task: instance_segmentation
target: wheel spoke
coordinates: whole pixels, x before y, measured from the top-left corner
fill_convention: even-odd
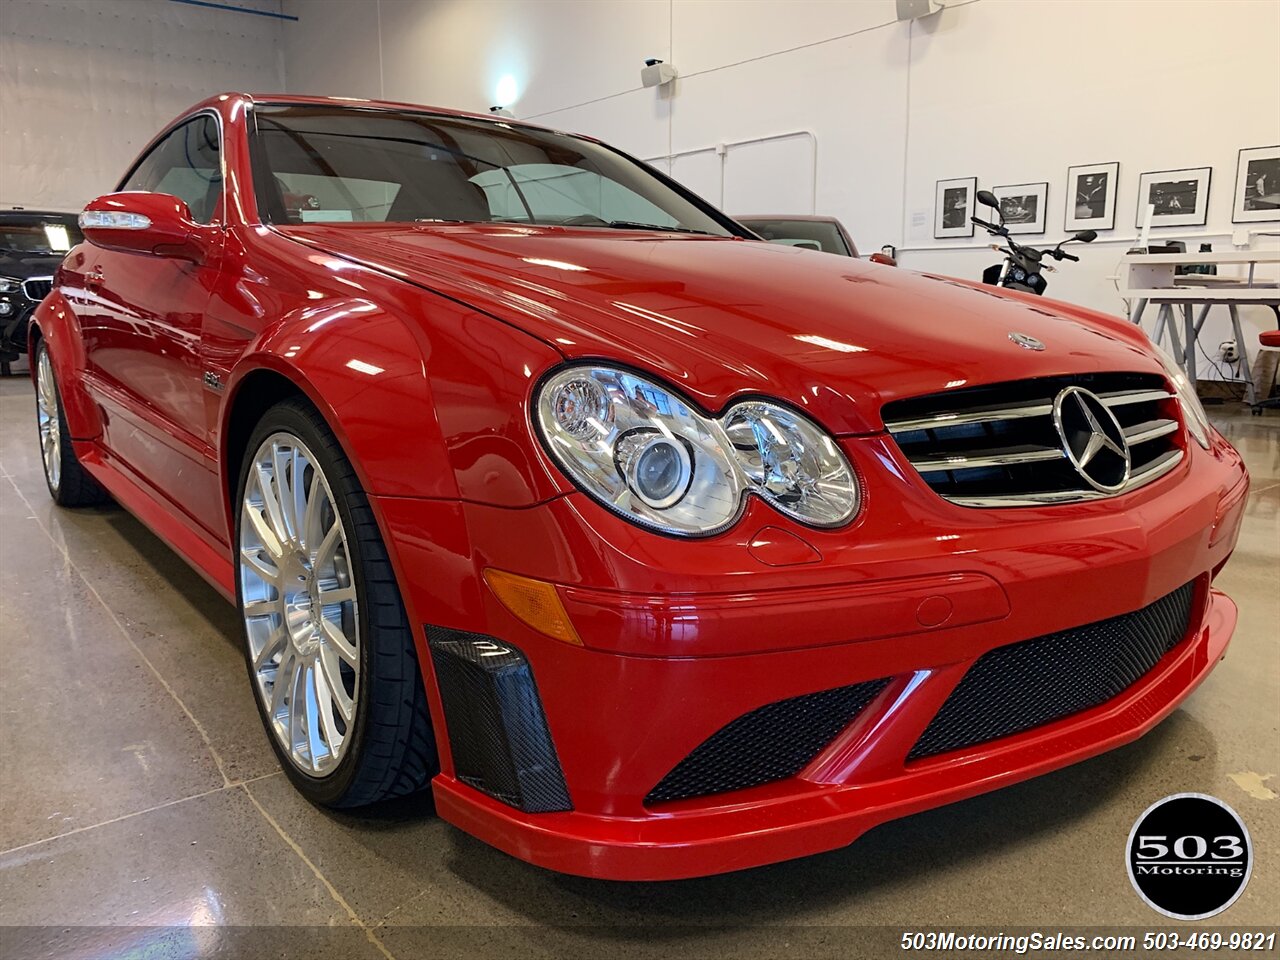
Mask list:
[[[270,662],[276,653],[283,651],[286,645],[287,636],[283,626],[277,626],[267,637],[258,653],[254,658],[253,666],[255,670],[263,670]]]
[[[303,549],[309,552],[319,537],[319,527],[322,502],[322,493],[320,481],[320,474],[318,470],[313,470],[311,481],[306,494],[306,504],[303,513],[301,532]]]
[[[313,567],[317,570],[327,567],[333,553],[341,539],[342,530],[339,521],[335,514],[335,519],[322,539],[312,560]]]
[[[323,657],[318,659],[315,681],[322,729],[331,754],[336,754],[341,747],[344,736],[338,729],[334,716],[334,707],[344,711],[338,696],[346,697],[342,690],[339,676],[336,686],[327,671]],[[349,730],[350,726],[349,712],[350,708],[350,700],[342,717]]]
[[[270,712],[273,719],[284,722],[288,730],[289,716],[281,717],[281,713],[285,710],[286,703],[289,699],[297,660],[296,655],[287,648],[276,671],[271,694]]]
[[[299,449],[295,448],[292,452],[288,477],[288,498],[289,506],[286,512],[295,543],[301,549],[306,549],[304,521],[307,505],[307,492],[305,482],[305,471],[307,460]]]
[[[345,685],[342,678],[339,659],[332,647],[321,645],[319,659],[320,668],[330,696],[340,715],[349,728],[352,721],[354,703],[346,692]]]
[[[298,499],[300,483],[295,473],[299,463],[305,465],[305,461],[297,447],[289,444],[275,443],[272,452],[272,478],[280,511],[280,520],[282,524],[282,539],[286,544],[296,547],[301,546],[301,537],[299,528],[300,518]]]
[[[307,671],[301,657],[296,657],[293,672],[292,670],[289,691],[289,706],[290,734],[294,751],[306,749],[306,732],[305,725],[307,705],[306,696]],[[308,766],[311,760],[307,758]]]
[[[241,552],[242,561],[257,577],[268,584],[278,588],[280,579],[279,570],[262,559],[259,549],[254,548],[245,548]]]
[[[280,613],[280,606],[278,600],[257,600],[253,601],[247,601],[244,606],[244,616],[249,619]]]
[[[271,523],[264,514],[264,510],[256,508],[252,504],[246,503],[245,508],[245,516],[249,521],[262,545],[273,558],[278,559],[284,555],[283,545]],[[269,494],[263,492],[264,503],[269,500]]]
[[[303,666],[303,682],[305,709],[305,731],[312,769],[318,769],[320,756],[326,747],[321,739],[320,708],[321,700],[320,695],[318,673],[314,662],[309,662]]]
[[[283,516],[278,489],[271,475],[263,464],[257,464],[258,480],[266,519],[282,552],[284,546],[290,542],[289,534]]]
[[[322,606],[328,606],[356,600],[355,586],[347,586],[338,586],[330,589],[320,588],[317,593],[319,602]]]
[[[355,670],[358,666],[358,650],[356,644],[347,638],[339,625],[327,618],[321,618],[320,625],[324,639],[331,648],[350,666]]]

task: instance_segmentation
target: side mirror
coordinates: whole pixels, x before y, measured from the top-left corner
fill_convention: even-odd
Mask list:
[[[1091,229],[1074,234],[1073,239],[1081,242],[1089,243],[1097,238],[1097,232]]]
[[[206,255],[214,228],[194,222],[187,204],[175,196],[158,193],[133,191],[108,194],[91,201],[80,215],[79,224],[87,240],[97,246],[111,250],[201,262]]]
[[[989,207],[999,210],[999,202],[995,195],[990,191],[986,190],[980,190],[975,193],[975,198],[977,202]]]
[[[890,266],[897,266],[896,259],[884,253],[876,252],[869,256],[869,261],[875,263]]]

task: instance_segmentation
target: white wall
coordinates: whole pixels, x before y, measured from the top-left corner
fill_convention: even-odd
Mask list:
[[[903,234],[906,266],[972,277],[994,259],[981,233],[972,240],[931,240],[935,180],[946,177],[978,176],[980,186],[1049,181],[1047,238],[1054,242],[1063,236],[1067,165],[1119,161],[1121,169],[1114,228],[1087,247],[1072,246],[1083,261],[1063,264],[1049,279],[1051,295],[1115,313],[1126,311],[1112,278],[1121,255],[1137,241],[1138,180],[1142,172],[1208,166],[1213,168],[1206,226],[1152,229],[1152,240],[1183,239],[1191,251],[1208,241],[1217,250],[1232,250],[1232,209],[1238,149],[1280,142],[1280,4],[1269,0],[1237,0],[1091,3],[1039,2],[1031,16],[1011,16],[1013,3],[984,0],[943,12],[932,29],[913,28],[910,55],[910,102]],[[1207,324],[1200,341],[1211,357],[1230,331],[1223,312]],[[1276,323],[1268,309],[1245,308],[1247,346],[1257,348],[1256,328]],[[996,70],[981,65],[1000,50],[1000,70],[1019,81],[1011,87],[1000,84]],[[921,235],[912,232],[911,216],[924,211],[929,225]],[[1200,360],[1200,377],[1217,377],[1217,372]],[[1280,231],[1280,222],[1252,227]],[[1025,43],[1029,25],[1038,42]],[[1155,310],[1143,325],[1152,328]]]
[[[158,0],[0,0],[0,206],[77,210],[95,196],[111,190],[144,144],[166,123],[192,104],[224,90],[279,90],[284,86],[280,19]],[[279,13],[279,0],[236,0],[234,4]]]
[[[841,217],[864,252],[892,242],[907,267],[973,277],[994,257],[980,238],[937,241],[912,218],[931,224],[936,179],[977,176],[981,185],[1049,181],[1048,241],[1061,237],[1068,165],[1116,160],[1122,165],[1115,227],[1050,278],[1052,295],[1120,314],[1125,310],[1111,279],[1122,251],[1134,242],[1138,176],[1144,171],[1210,165],[1214,170],[1207,226],[1159,230],[1157,236],[1228,247],[1237,149],[1280,142],[1280,3],[1270,0],[951,0],[938,16],[909,24],[896,22],[893,0],[234,0],[234,4],[297,17],[288,21],[161,0],[0,0],[0,204],[76,208],[113,185],[142,144],[180,109],[219,90],[290,91],[397,99],[482,111],[494,102],[499,78],[515,78],[517,116],[596,135],[658,164],[733,213],[816,210]],[[643,89],[637,72],[649,55],[675,63],[681,74],[672,91]],[[1203,339],[1213,347],[1226,333],[1215,324]]]

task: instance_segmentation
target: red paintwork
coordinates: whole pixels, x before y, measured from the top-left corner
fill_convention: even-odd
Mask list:
[[[690,236],[499,225],[308,225],[271,228],[258,223],[244,134],[249,97],[231,94],[205,102],[223,118],[226,222],[204,235],[200,263],[83,245],[70,253],[32,326],[49,343],[77,453],[114,495],[231,597],[230,426],[235,406],[280,377],[308,396],[332,426],[369,494],[412,620],[502,636],[529,656],[574,806],[573,813],[522,815],[456,781],[423,631],[416,637],[443,766],[434,787],[441,815],[506,851],[551,868],[607,878],[670,878],[726,871],[843,845],[876,823],[1063,766],[1141,735],[1185,698],[1223,653],[1235,621],[1234,606],[1208,584],[1234,548],[1248,480],[1238,454],[1216,434],[1208,451],[1183,440],[1188,456],[1170,475],[1121,498],[1045,508],[987,511],[952,506],[927,489],[884,433],[879,407],[896,398],[996,380],[1098,370],[1161,371],[1135,327],[1073,306],[764,243]],[[545,456],[530,427],[531,386],[567,357],[617,359],[669,381],[712,413],[747,393],[775,396],[799,406],[837,435],[864,484],[859,517],[841,530],[806,529],[754,498],[735,527],[707,540],[681,541],[632,526],[575,490]],[[905,766],[908,749],[971,661],[993,647],[1132,610],[1192,579],[1199,581],[1197,633],[1117,700],[1043,728],[946,756]],[[723,724],[770,701],[877,677],[894,677],[884,694],[798,777],[745,791],[645,808],[641,799],[676,762]],[[490,594],[479,575],[489,566],[556,583],[584,646],[571,646],[531,631]],[[1031,354],[1006,339],[1012,329],[1043,339],[1051,349]],[[221,393],[201,385],[206,370],[224,379]],[[573,262],[585,270],[556,270],[545,261]]]

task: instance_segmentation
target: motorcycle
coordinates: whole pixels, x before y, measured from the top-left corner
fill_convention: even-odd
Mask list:
[[[1062,250],[1063,245],[1070,242],[1090,243],[1098,236],[1094,230],[1081,231],[1062,241],[1052,249],[1038,249],[1020,244],[1011,238],[997,198],[991,191],[981,190],[974,195],[977,202],[995,209],[1000,223],[994,224],[975,216],[970,218],[972,223],[983,228],[990,234],[1002,238],[1005,244],[991,244],[991,248],[1005,254],[1005,261],[988,267],[982,274],[983,283],[1042,296],[1047,284],[1043,274],[1054,270],[1053,265],[1043,262],[1046,256],[1058,261],[1066,260],[1078,262],[1078,257]]]

